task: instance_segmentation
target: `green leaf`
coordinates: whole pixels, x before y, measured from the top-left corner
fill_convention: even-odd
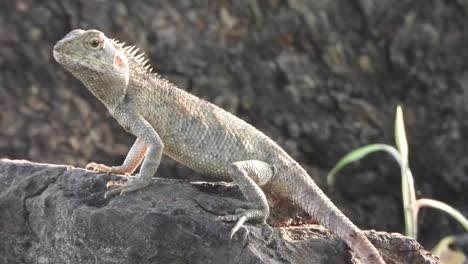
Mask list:
[[[408,147],[406,135],[404,122],[402,108],[403,107],[399,106],[398,105],[396,113],[395,126],[395,134],[396,144],[399,151],[401,155],[402,161],[402,162],[405,166],[408,162]]]
[[[455,240],[455,236],[447,236],[440,240],[438,244],[434,247],[432,251],[434,255],[440,256],[442,252],[446,250]]]
[[[335,181],[335,177],[336,173],[346,166],[351,163],[359,160],[363,158],[371,153],[379,151],[384,151],[391,154],[399,164],[401,160],[399,152],[392,146],[384,144],[370,144],[359,148],[349,153],[339,160],[337,163],[327,176],[327,182],[328,186],[333,186]]]
[[[405,226],[405,235],[413,238],[417,239],[418,232],[417,225],[418,222],[417,215],[413,209],[416,202],[416,198],[414,186],[414,181],[411,170],[407,167],[401,166],[402,188],[402,195],[404,216]]]
[[[430,199],[426,198],[421,198],[423,199],[418,199],[416,202],[416,206],[417,208],[426,207],[431,207],[442,211],[450,215],[462,225],[467,232],[468,230],[468,219],[463,216],[459,211],[449,205],[437,200]]]
[[[402,190],[403,206],[404,210],[405,226],[405,234],[417,240],[417,219],[416,214],[413,213],[413,207],[416,200],[414,185],[414,180],[411,172],[409,168],[408,155],[408,146],[403,115],[402,107],[399,105],[396,110],[395,125],[395,136],[396,144],[400,153],[401,158],[401,162]]]

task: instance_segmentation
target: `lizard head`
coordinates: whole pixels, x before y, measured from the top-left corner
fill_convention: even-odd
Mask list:
[[[116,103],[114,102],[105,102],[111,100],[116,100],[119,98],[112,98],[118,96],[122,97],[125,93],[129,80],[129,63],[122,45],[113,40],[106,37],[102,32],[95,30],[85,30],[77,29],[70,32],[62,39],[55,44],[53,51],[54,59],[68,71],[83,82],[90,91],[104,103]]]

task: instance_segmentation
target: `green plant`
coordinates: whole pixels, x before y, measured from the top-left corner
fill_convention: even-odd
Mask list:
[[[403,206],[405,223],[405,234],[413,238],[417,239],[417,218],[420,207],[431,207],[442,211],[450,215],[455,219],[468,231],[468,220],[458,211],[452,207],[440,201],[425,198],[421,199],[416,199],[413,176],[409,167],[408,158],[408,148],[402,110],[401,106],[398,106],[396,111],[395,128],[395,137],[397,148],[384,144],[372,144],[357,149],[349,153],[339,160],[327,177],[327,182],[329,186],[333,186],[335,181],[335,176],[337,172],[352,162],[359,160],[373,152],[379,151],[383,151],[390,154],[398,163],[401,169]],[[443,240],[441,241],[447,241],[447,239]]]

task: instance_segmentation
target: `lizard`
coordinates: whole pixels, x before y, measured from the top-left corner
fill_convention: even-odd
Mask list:
[[[131,175],[141,165],[138,175],[112,189],[108,186],[105,197],[124,194],[142,189],[149,185],[159,166],[163,154],[200,173],[221,180],[235,182],[247,200],[255,206],[250,209],[241,209],[232,214],[217,216],[218,220],[235,223],[230,233],[231,238],[246,221],[266,221],[270,213],[268,200],[263,189],[268,190],[275,196],[288,201],[300,207],[315,220],[343,240],[356,254],[363,264],[386,263],[361,230],[348,219],[330,200],[301,166],[270,138],[243,120],[213,104],[177,87],[154,72],[143,53],[139,53],[137,48],[108,37],[100,31],[75,29],[71,31],[53,46],[53,55],[56,61],[83,83],[92,94],[104,104],[110,113],[126,131],[137,137],[121,166],[108,166],[91,162],[85,168],[100,172]]]

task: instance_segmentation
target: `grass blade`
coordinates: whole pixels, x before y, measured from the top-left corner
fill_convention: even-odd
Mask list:
[[[407,139],[406,135],[404,122],[403,117],[402,107],[398,105],[396,113],[395,126],[395,134],[396,144],[399,151],[401,155],[402,161],[402,163],[407,164],[408,162],[408,148]]]
[[[416,215],[413,210],[416,199],[414,187],[414,180],[411,172],[409,168],[408,153],[408,146],[406,134],[402,108],[401,106],[397,106],[395,121],[395,138],[397,147],[400,153],[401,159],[402,192],[403,203],[405,224],[405,234],[416,239],[417,237],[417,219]]]
[[[425,199],[418,199],[416,202],[415,207],[418,209],[422,207],[431,207],[442,211],[450,215],[462,225],[467,232],[468,230],[468,219],[463,216],[459,211],[449,205],[439,201],[431,199],[423,198]]]
[[[384,144],[370,144],[359,148],[349,153],[339,160],[337,163],[327,176],[327,182],[328,186],[333,186],[335,181],[335,177],[336,173],[349,164],[353,162],[357,161],[374,152],[381,151],[387,152],[392,155],[395,160],[401,165],[401,160],[399,152],[392,146]]]

